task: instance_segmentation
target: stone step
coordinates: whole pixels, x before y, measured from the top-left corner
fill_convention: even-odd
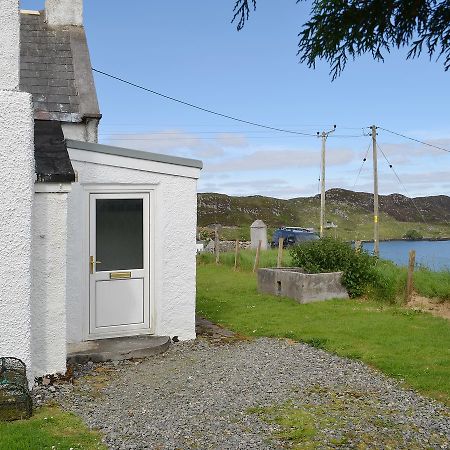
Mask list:
[[[115,361],[153,356],[164,352],[169,348],[171,341],[170,337],[166,336],[135,336],[131,337],[125,337],[96,340],[67,345],[67,362],[70,364],[83,364],[89,361],[96,362]]]

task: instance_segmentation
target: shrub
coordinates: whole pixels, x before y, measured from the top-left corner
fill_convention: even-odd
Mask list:
[[[412,230],[408,230],[403,237],[404,239],[411,240],[421,240],[423,239],[423,235],[421,233],[414,229],[410,229]]]
[[[294,265],[301,267],[310,273],[319,273],[339,271],[343,272],[342,282],[347,289],[350,296],[355,297],[365,294],[369,285],[374,283],[376,275],[375,273],[376,257],[370,255],[363,250],[355,251],[350,244],[334,238],[327,237],[319,240],[305,242],[292,248],[291,253],[292,260]]]

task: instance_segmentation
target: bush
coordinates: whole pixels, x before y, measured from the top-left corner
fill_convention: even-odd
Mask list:
[[[291,253],[293,264],[302,268],[309,273],[319,273],[341,271],[343,272],[342,282],[347,289],[350,296],[355,297],[360,296],[366,293],[369,285],[373,285],[376,277],[375,269],[377,258],[368,254],[363,250],[355,251],[350,244],[334,238],[327,237],[319,240],[305,242],[292,248]]]
[[[411,229],[412,230],[408,230],[403,237],[404,239],[411,240],[421,240],[423,239],[423,235],[419,232],[417,230]]]

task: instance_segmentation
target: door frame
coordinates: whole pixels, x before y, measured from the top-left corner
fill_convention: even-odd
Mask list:
[[[156,203],[156,195],[157,185],[107,184],[91,184],[89,185],[84,185],[84,239],[82,251],[82,269],[84,273],[83,282],[84,301],[82,306],[83,312],[83,332],[84,340],[93,340],[120,337],[155,334],[156,307],[155,302],[155,247]],[[148,252],[148,298],[143,300],[149,302],[149,313],[150,317],[149,328],[139,330],[127,331],[113,331],[106,333],[96,334],[90,332],[90,272],[89,268],[90,246],[90,199],[92,194],[148,194],[149,200],[149,212],[148,223],[149,230],[148,243],[149,247]]]

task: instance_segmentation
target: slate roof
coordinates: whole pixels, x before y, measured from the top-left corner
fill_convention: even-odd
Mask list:
[[[89,53],[83,28],[71,26],[63,27],[49,27],[45,21],[45,12],[33,13],[21,13],[21,49],[20,89],[33,94],[33,101],[36,120],[54,120],[64,122],[82,122],[85,117],[100,117],[99,109],[91,67]]]
[[[36,120],[34,129],[35,149],[35,171],[38,182],[75,182],[75,173],[70,160],[65,139],[60,122],[54,121],[46,121]]]

